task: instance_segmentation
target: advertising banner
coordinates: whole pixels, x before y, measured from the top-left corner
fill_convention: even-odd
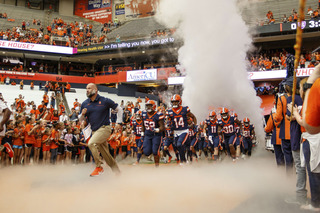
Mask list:
[[[115,15],[121,15],[125,14],[125,4],[116,4],[115,7]]]
[[[88,10],[98,9],[105,8],[110,8],[111,6],[111,0],[89,0],[88,3]]]
[[[146,81],[157,80],[157,69],[150,69],[148,70],[143,70],[131,71],[127,71],[127,82],[142,81]]]
[[[0,48],[10,49],[25,50],[30,51],[45,52],[50,53],[65,54],[69,54],[69,55],[73,54],[77,52],[77,48],[58,46],[51,45],[37,44],[29,43],[17,42],[2,40],[0,40]]]
[[[101,0],[75,0],[75,3],[74,14],[81,17],[95,21],[102,23],[107,23],[112,20],[112,10],[111,3],[112,5],[112,0],[105,0],[107,1]]]

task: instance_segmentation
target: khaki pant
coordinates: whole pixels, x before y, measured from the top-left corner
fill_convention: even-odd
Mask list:
[[[101,161],[99,151],[108,165],[109,165],[114,172],[119,172],[119,169],[117,163],[109,152],[107,141],[111,133],[111,127],[109,126],[104,126],[106,125],[102,126],[97,130],[92,132],[92,135],[88,143],[88,146],[93,156],[95,163],[97,167],[100,167],[103,162]]]

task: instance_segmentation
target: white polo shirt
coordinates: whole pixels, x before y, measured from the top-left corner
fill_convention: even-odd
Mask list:
[[[3,117],[3,111],[8,108],[5,102],[1,100],[0,101],[0,121],[2,121]],[[5,136],[6,129],[4,124],[4,128],[2,132],[0,132],[0,136]]]

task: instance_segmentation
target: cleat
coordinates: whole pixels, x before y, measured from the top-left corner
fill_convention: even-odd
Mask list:
[[[180,164],[180,160],[175,161],[178,163],[176,164]]]
[[[12,158],[14,156],[14,152],[10,144],[8,143],[6,143],[3,145],[6,149],[6,151],[10,158]]]
[[[101,167],[96,167],[95,170],[89,175],[92,177],[98,176],[104,172],[103,168]]]
[[[169,156],[168,161],[168,163],[170,163],[172,158],[172,156]]]
[[[307,205],[302,205],[300,208],[304,210],[307,210],[315,212],[320,212],[320,208],[318,208],[311,205],[313,204],[309,204]]]
[[[137,160],[136,162],[131,165],[137,166],[135,165],[139,165],[139,162]]]

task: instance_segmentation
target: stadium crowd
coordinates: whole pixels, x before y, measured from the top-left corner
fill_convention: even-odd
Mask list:
[[[293,8],[290,14],[291,15],[284,14],[281,19],[278,20],[278,23],[282,23],[295,22],[297,21],[299,16],[297,11],[294,9]],[[269,24],[273,24],[277,22],[272,11],[269,10],[266,14],[266,18],[265,20],[257,21],[259,26],[261,26]],[[319,18],[319,13],[320,7],[313,9],[312,8],[310,5],[307,10],[306,14],[308,18],[313,19]]]
[[[249,117],[239,121],[236,113],[224,108],[210,112],[206,121],[198,121],[187,106],[181,106],[182,101],[180,95],[172,95],[170,108],[161,102],[157,108],[155,101],[145,98],[145,110],[141,110],[141,97],[135,103],[122,101],[120,105],[120,111],[111,110],[110,116],[112,132],[106,141],[112,156],[118,161],[128,158],[135,159],[137,165],[144,153],[146,159],[153,154],[155,165],[159,167],[160,157],[164,163],[170,163],[175,155],[175,161],[180,165],[190,162],[198,161],[203,155],[206,160],[218,161],[229,158],[234,161],[251,156],[252,149],[255,139],[254,127],[250,122]],[[21,94],[11,106],[11,110],[7,109],[2,93],[0,98],[2,118],[0,128],[5,131],[1,134],[1,164],[5,166],[21,164],[27,166],[31,164],[82,163],[92,161],[90,150],[87,143],[91,136],[86,136],[86,121],[81,121],[80,109],[84,107],[75,99],[71,113],[67,116],[65,106],[59,100],[60,93],[53,87],[47,82],[42,102],[38,106],[33,102],[25,103]],[[303,209],[320,211],[320,178],[319,174],[320,156],[319,90],[320,80],[320,65],[317,65],[311,76],[296,83],[299,89],[294,97],[294,106],[292,107],[292,99],[293,77],[289,75],[280,86],[280,93],[276,94],[276,102],[275,107],[269,118],[265,127],[265,131],[272,134],[272,141],[277,165],[285,167],[288,175],[293,174],[292,170],[294,165],[297,172],[296,197],[292,199],[286,199],[288,203],[301,204]],[[306,173],[308,173],[311,195],[311,203],[307,204]],[[54,90],[49,98],[50,87]],[[153,147],[147,146],[150,142]],[[97,172],[93,176],[101,174]]]
[[[249,54],[248,59],[250,62],[250,70],[253,71],[268,71],[273,70],[286,69],[287,65],[287,59],[290,54],[284,49],[280,50],[275,50],[266,52],[262,52],[254,54]],[[299,64],[299,68],[312,68],[318,65],[320,61],[320,56],[319,52],[313,52],[307,51],[303,54],[301,54]]]
[[[268,134],[272,132],[271,142],[273,145],[277,165],[285,167],[288,175],[292,174],[293,165],[295,167],[296,175],[296,197],[286,199],[286,202],[301,205],[301,209],[316,211],[320,211],[320,151],[320,123],[319,114],[320,107],[319,100],[320,70],[320,65],[317,65],[311,76],[303,79],[297,79],[297,90],[293,96],[294,79],[292,75],[287,77],[280,85],[279,92],[275,97],[275,105],[269,117],[265,130]],[[311,193],[311,203],[307,202],[307,174],[308,172],[309,182]]]

